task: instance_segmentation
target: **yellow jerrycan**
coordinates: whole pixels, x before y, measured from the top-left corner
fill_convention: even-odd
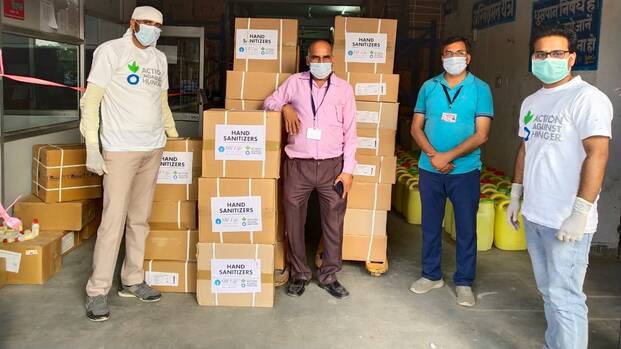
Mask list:
[[[495,221],[494,240],[494,244],[498,249],[512,251],[517,251],[526,250],[527,247],[523,219],[520,213],[518,219],[519,227],[517,231],[511,224],[506,222],[506,210],[511,200],[506,199],[497,202],[496,206]]]
[[[418,181],[413,182],[407,181],[410,182],[409,189],[409,193],[407,198],[407,202],[404,208],[406,219],[409,224],[415,224],[420,225],[422,222],[422,210],[420,194],[418,183]]]
[[[401,213],[402,211],[403,216],[406,216],[409,204],[410,190],[410,185],[414,183],[418,184],[419,179],[417,177],[413,177],[408,179],[403,187]]]
[[[446,201],[445,211],[444,222],[444,228],[447,233],[454,241],[455,239],[455,229],[454,210],[453,206],[450,200],[448,198]]]
[[[477,213],[477,251],[486,251],[492,248],[494,239],[495,217],[495,204],[494,200],[482,194],[480,199],[478,212]]]
[[[395,191],[393,197],[394,199],[393,204],[394,208],[397,212],[402,213],[403,197],[403,189],[408,179],[414,178],[410,173],[404,173],[398,177],[397,181],[395,185]]]

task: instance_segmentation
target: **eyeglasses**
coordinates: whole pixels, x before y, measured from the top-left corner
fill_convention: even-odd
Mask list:
[[[564,59],[567,54],[571,52],[572,51],[562,50],[554,50],[549,52],[543,51],[536,51],[532,54],[532,58],[535,60],[544,60],[549,56],[553,58],[560,59]]]
[[[313,55],[309,57],[309,61],[312,63],[331,63],[332,61],[332,57],[331,55],[321,56]]]
[[[461,57],[466,57],[467,53],[467,52],[463,50],[460,50],[456,51],[444,51],[442,56],[444,57],[442,58]]]

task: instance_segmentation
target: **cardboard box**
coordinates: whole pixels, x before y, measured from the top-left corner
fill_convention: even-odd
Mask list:
[[[293,73],[297,71],[298,64],[297,60],[298,21],[294,19],[245,18],[235,18],[235,24],[234,71]]]
[[[344,234],[347,235],[381,236],[386,236],[387,218],[387,211],[352,209],[347,209],[344,220]]]
[[[191,293],[196,293],[196,262],[186,261],[172,261],[150,260],[145,260],[144,264],[145,276],[145,282],[149,285],[162,292]]]
[[[157,225],[163,229],[197,229],[197,201],[180,201],[174,202],[170,201],[155,201],[153,203],[151,216],[149,222]]]
[[[43,234],[32,240],[7,244],[0,246],[0,257],[4,257],[6,260],[8,279],[8,284],[43,284],[54,275],[61,270],[62,263],[61,250],[61,242],[62,232],[50,233]]]
[[[387,249],[387,236],[353,235],[349,235],[345,234],[343,238],[343,242],[342,259],[349,261],[356,261],[385,262],[387,259],[386,253]]]
[[[235,71],[227,71],[226,90],[226,98],[230,99],[263,101],[275,91],[281,83],[292,75],[288,73],[247,72]]]
[[[391,193],[392,185],[388,184],[354,182],[348,194],[348,202],[347,209],[358,209],[389,211],[391,207]]]
[[[102,178],[86,169],[86,152],[84,144],[40,145],[33,145],[32,174],[32,193],[47,203],[62,202],[98,198],[102,197]]]
[[[234,110],[263,110],[263,101],[244,100],[230,99],[226,98],[225,101],[225,109]]]
[[[250,178],[279,178],[280,173],[281,145],[281,127],[282,117],[280,112],[254,111],[232,111],[221,109],[211,109],[204,112],[203,133],[203,177]]]
[[[333,59],[334,69],[338,71],[383,74],[393,74],[396,40],[397,20],[390,19],[363,18],[338,16],[335,18]]]
[[[14,215],[22,220],[25,227],[29,227],[33,219],[37,218],[40,224],[41,230],[60,230],[79,231],[90,222],[94,219],[97,211],[96,200],[82,200],[70,202],[52,203],[45,203],[33,195],[30,195],[17,202],[14,207]]]
[[[79,236],[80,242],[86,241],[87,240],[96,235],[101,222],[101,212],[96,213],[96,217],[81,230],[79,232]]]
[[[278,219],[278,202],[277,181],[273,179],[231,179],[199,178],[199,212],[200,216],[199,237],[199,242],[262,244],[274,244],[277,240],[277,233],[280,225]]]
[[[368,102],[358,101],[356,103],[357,129],[367,128],[374,129],[397,130],[399,110],[399,103]]]
[[[198,230],[175,230],[159,229],[156,225],[152,225],[150,231],[148,238],[147,236],[145,251],[145,259],[152,260],[187,261],[196,261],[196,244],[198,241]]]
[[[63,231],[61,239],[61,256],[65,256],[77,248],[80,244],[80,237],[79,232],[75,231]],[[43,231],[42,234],[46,234]]]
[[[384,156],[393,156],[395,152],[396,134],[395,130],[373,129],[357,129],[357,147],[356,154],[359,155]]]
[[[166,143],[163,155],[154,196],[154,201],[182,201],[197,200],[198,196],[198,187],[197,180],[201,173],[202,163],[202,140],[191,138],[169,138]]]
[[[358,155],[357,153],[356,158],[357,164],[354,171],[354,182],[393,184],[395,184],[397,160],[395,156],[376,156]]]
[[[277,270],[285,270],[287,265],[286,258],[287,251],[288,247],[288,242],[286,241],[277,241],[277,242],[275,246],[275,256],[274,269]]]
[[[199,305],[218,306],[273,307],[274,295],[274,245],[269,245],[198,243],[197,248],[197,300]]]
[[[358,101],[383,102],[397,103],[399,88],[399,75],[393,74],[380,74],[358,73],[352,73],[338,72],[337,70],[336,75],[349,82],[354,91],[355,99]]]
[[[6,270],[6,262],[5,258],[0,257],[0,289],[4,287],[7,284],[8,280],[8,274]]]

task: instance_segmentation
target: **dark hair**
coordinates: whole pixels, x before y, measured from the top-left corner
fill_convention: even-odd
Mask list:
[[[466,38],[465,37],[456,35],[457,36],[451,36],[446,38],[441,42],[442,46],[441,47],[442,51],[444,51],[445,47],[451,44],[459,42],[463,42],[465,44],[467,52],[470,52],[471,48],[471,46],[470,41]]]
[[[562,26],[545,26],[537,29],[533,34],[530,41],[531,51],[535,52],[534,51],[534,47],[536,42],[542,38],[547,37],[553,36],[557,36],[564,37],[568,42],[569,50],[572,54],[577,51],[577,37],[575,31],[569,29]]]

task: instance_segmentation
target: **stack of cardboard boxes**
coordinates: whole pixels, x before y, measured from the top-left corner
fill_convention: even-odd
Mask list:
[[[197,299],[199,305],[273,307],[275,268],[284,269],[284,229],[279,212],[278,180],[280,171],[282,117],[280,113],[261,110],[263,102],[281,83],[297,70],[297,20],[237,18],[235,24],[235,51],[234,70],[227,72],[226,109],[214,109],[204,112],[203,133],[203,171],[199,183],[199,242],[197,246]]]
[[[150,233],[147,239],[145,249],[145,281],[153,287],[163,292],[171,292],[192,293],[196,292],[196,245],[198,238],[197,202],[198,198],[198,179],[201,169],[201,157],[202,143],[201,139],[182,138],[168,139],[163,153],[154,196],[150,226]]]
[[[25,229],[30,229],[34,219],[38,221],[40,228],[40,235],[32,240],[3,244],[0,248],[0,257],[4,257],[7,275],[7,283],[12,284],[43,284],[61,269],[62,257],[72,251],[84,241],[95,235],[101,219],[101,198],[102,192],[101,177],[86,170],[86,153],[84,145],[35,145],[33,149],[32,170],[32,194],[16,203],[14,207],[14,216],[21,219]]]
[[[383,264],[386,260],[387,239],[386,234],[387,211],[391,208],[391,187],[395,180],[396,158],[394,154],[398,112],[397,98],[398,94],[399,76],[393,74],[397,21],[388,19],[350,18],[341,16],[335,18],[334,47],[334,69],[337,76],[347,80],[352,86],[356,98],[358,147],[356,154],[357,166],[354,173],[354,183],[349,194],[347,211],[344,226],[343,259]]]

